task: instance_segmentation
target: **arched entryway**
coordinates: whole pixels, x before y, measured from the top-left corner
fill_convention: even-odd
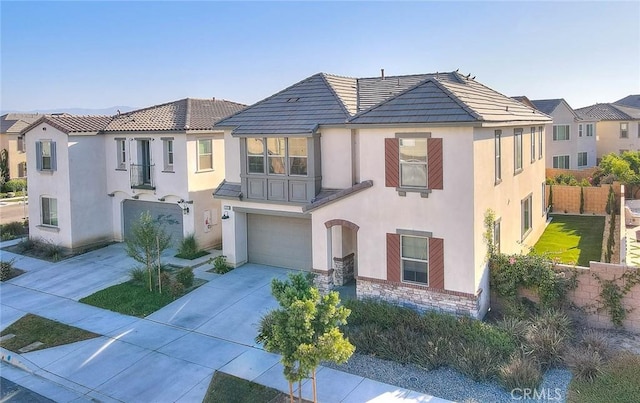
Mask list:
[[[340,219],[333,219],[324,223],[327,229],[327,267],[333,271],[333,285],[339,287],[352,282],[357,276],[357,234],[359,226],[349,221]]]

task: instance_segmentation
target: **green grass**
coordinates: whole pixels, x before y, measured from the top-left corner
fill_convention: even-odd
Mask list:
[[[81,299],[80,302],[132,316],[145,317],[175,300],[168,291],[161,294],[157,292],[151,292],[143,285],[130,281],[113,286],[97,292],[87,297]]]
[[[584,381],[579,381],[574,378],[569,385],[569,392],[567,401],[571,403],[592,403],[608,402],[613,403],[618,402],[622,403],[638,401],[640,394],[640,356],[636,355],[626,354],[614,358],[605,366],[603,374],[597,378],[591,383]]]
[[[210,383],[205,397],[202,403],[255,403],[262,402],[266,403],[289,402],[288,395],[282,393],[275,389],[261,385],[230,375],[216,371]]]
[[[196,259],[200,257],[205,256],[209,254],[210,253],[204,250],[200,250],[192,254],[185,254],[179,253],[175,255],[175,257],[183,259],[192,260]]]
[[[534,247],[534,251],[539,254],[548,254],[550,258],[558,258],[562,263],[569,264],[575,264],[588,267],[590,261],[600,261],[602,246],[603,234],[605,222],[605,217],[594,216],[552,215],[553,219]]]
[[[98,337],[99,335],[77,328],[31,314],[27,314],[0,333],[0,337],[9,334],[13,334],[16,336],[0,343],[0,346],[16,353],[19,349],[37,341],[45,343],[32,351],[71,343]]]

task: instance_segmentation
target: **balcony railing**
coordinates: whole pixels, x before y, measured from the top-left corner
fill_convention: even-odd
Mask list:
[[[155,189],[155,184],[153,180],[154,174],[154,164],[131,164],[130,176],[131,180],[131,188],[142,189]]]

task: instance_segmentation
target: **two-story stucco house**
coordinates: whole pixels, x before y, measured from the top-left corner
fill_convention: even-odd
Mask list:
[[[7,152],[9,175],[10,179],[19,178],[26,178],[27,174],[26,155],[26,149],[24,143],[24,139],[20,132],[43,115],[39,114],[31,113],[10,113],[0,116],[0,150],[6,150]]]
[[[44,239],[68,249],[75,249],[106,241],[122,241],[130,231],[132,223],[146,210],[163,223],[176,243],[188,234],[194,234],[202,248],[221,244],[220,211],[219,202],[213,201],[210,192],[224,179],[224,157],[223,132],[211,128],[219,119],[242,109],[243,105],[227,101],[211,99],[185,99],[113,116],[44,116],[25,130],[28,163],[30,199],[30,236]]]
[[[625,151],[636,151],[640,150],[640,108],[636,108],[620,104],[602,103],[576,109],[576,113],[583,119],[590,119],[596,121],[597,143],[597,158],[600,159],[605,155],[611,153],[621,153]]]
[[[320,73],[305,79],[217,123],[214,128],[225,129],[226,179],[214,193],[223,203],[223,252],[234,266],[250,262],[314,271],[319,286],[325,290],[355,278],[357,297],[377,297],[423,309],[439,309],[474,317],[484,316],[489,304],[484,216],[489,208],[496,212],[494,227],[495,240],[502,252],[521,252],[538,239],[546,224],[544,192],[545,168],[543,149],[544,127],[551,118],[456,72],[389,77],[351,78]]]
[[[546,164],[547,168],[574,169],[582,169],[596,166],[596,140],[597,136],[595,119],[580,117],[564,99],[558,99],[530,100],[531,104],[540,111],[552,117],[553,122],[545,126],[546,137],[545,142]]]

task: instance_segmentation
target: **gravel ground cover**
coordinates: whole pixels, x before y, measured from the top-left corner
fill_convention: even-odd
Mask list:
[[[569,370],[561,369],[552,369],[547,371],[544,376],[543,381],[537,391],[538,395],[534,397],[532,391],[530,400],[515,391],[513,397],[510,391],[505,391],[501,386],[494,382],[477,382],[450,368],[440,368],[435,370],[427,371],[413,365],[405,365],[380,359],[366,355],[354,354],[347,363],[340,365],[325,363],[324,366],[405,388],[448,400],[471,403],[529,401],[544,401],[565,402],[567,389],[572,376]],[[545,398],[540,398],[544,392]]]

